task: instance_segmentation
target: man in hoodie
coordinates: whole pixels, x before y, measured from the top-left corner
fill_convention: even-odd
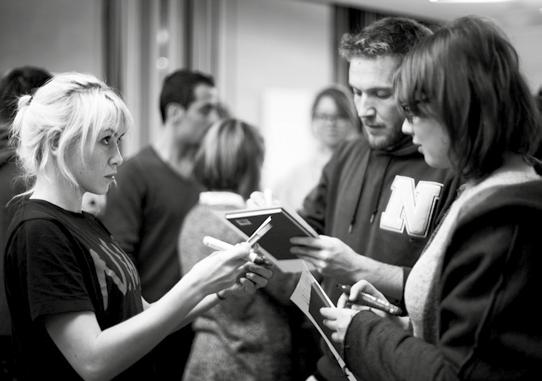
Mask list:
[[[344,36],[341,42],[341,53],[349,62],[349,83],[353,91],[356,108],[363,125],[363,136],[340,147],[325,167],[319,183],[305,199],[301,215],[322,235],[318,238],[293,238],[292,252],[312,263],[323,277],[323,287],[334,303],[341,294],[338,284],[352,284],[364,278],[372,283],[390,299],[400,303],[402,299],[403,286],[411,266],[415,263],[434,227],[438,216],[455,198],[457,182],[448,171],[429,167],[411,138],[401,133],[404,117],[394,97],[393,76],[403,57],[416,43],[431,33],[429,29],[410,19],[391,17],[382,19],[368,26],[358,34]],[[332,358],[325,356],[318,361],[318,371],[314,378],[321,380],[344,380],[344,376]]]
[[[141,277],[143,298],[152,303],[162,297],[181,277],[178,250],[178,237],[181,226],[186,215],[197,202],[202,187],[192,178],[194,156],[208,128],[218,117],[216,88],[212,77],[196,71],[178,70],[164,78],[160,96],[160,110],[163,124],[161,133],[153,143],[125,162],[119,169],[116,179],[117,185],[108,191],[105,210],[100,217],[124,250],[131,256]],[[180,380],[190,351],[193,335],[191,327],[187,326],[164,339],[155,349],[157,361],[156,368],[161,380]]]
[[[11,339],[11,325],[10,316],[7,304],[4,286],[4,248],[7,229],[13,213],[7,204],[14,196],[25,191],[24,183],[18,176],[20,175],[15,160],[15,152],[9,141],[10,126],[17,111],[18,97],[31,93],[51,78],[51,74],[40,68],[28,66],[14,68],[0,79],[0,380],[12,380],[14,376],[13,371],[13,353]]]

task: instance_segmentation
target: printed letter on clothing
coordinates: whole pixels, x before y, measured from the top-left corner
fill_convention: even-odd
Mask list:
[[[415,186],[415,180],[409,177],[396,175],[391,186],[392,192],[389,201],[385,210],[381,215],[380,228],[391,231],[402,233],[406,227],[407,234],[411,236],[423,238],[427,236],[431,219],[441,192],[443,185],[437,182],[421,181]]]

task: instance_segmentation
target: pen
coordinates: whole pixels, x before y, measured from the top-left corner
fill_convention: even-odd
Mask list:
[[[252,234],[246,241],[252,248],[271,228],[272,227],[270,223],[271,221],[271,216],[269,216]]]
[[[361,292],[354,301],[348,300],[347,307],[351,306],[352,304],[363,305],[380,310],[392,315],[402,315],[402,310],[398,307],[392,304],[385,300],[380,299],[374,296],[364,292]],[[341,285],[340,287],[344,294],[348,296],[350,294],[351,286],[347,285]]]
[[[215,250],[227,250],[234,246],[230,244],[210,236],[205,236],[202,241],[204,245],[211,248]],[[263,259],[261,257],[253,251],[252,250],[249,254],[249,260],[257,264],[263,264],[258,262]]]

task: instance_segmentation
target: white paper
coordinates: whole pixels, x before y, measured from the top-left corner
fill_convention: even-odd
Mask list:
[[[318,306],[322,304],[327,307],[335,307],[334,305],[325,293],[318,282],[308,270],[303,270],[301,274],[299,281],[290,298],[290,299],[309,319],[321,335],[340,366],[343,370],[349,381],[357,381],[346,365],[344,360],[337,351],[331,340],[321,328],[323,317],[317,312],[311,312],[311,303],[314,311],[314,306]],[[320,295],[319,300],[311,300],[311,297],[316,297]]]

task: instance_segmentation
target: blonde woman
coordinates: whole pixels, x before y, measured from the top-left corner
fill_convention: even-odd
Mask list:
[[[6,291],[13,323],[14,339],[17,347],[19,380],[48,379],[153,379],[152,348],[169,334],[188,323],[196,314],[218,302],[216,292],[228,288],[251,291],[266,284],[271,271],[247,262],[249,250],[248,245],[238,245],[230,250],[214,254],[199,263],[165,295],[153,304],[148,304],[141,296],[140,279],[133,264],[104,227],[95,217],[82,211],[82,197],[85,191],[103,195],[114,182],[117,168],[122,162],[118,144],[131,124],[131,116],[122,100],[102,82],[92,76],[68,72],[56,76],[33,95],[21,97],[13,127],[17,145],[17,153],[26,174],[32,185],[26,195],[15,201],[18,209],[10,227],[6,251]]]

